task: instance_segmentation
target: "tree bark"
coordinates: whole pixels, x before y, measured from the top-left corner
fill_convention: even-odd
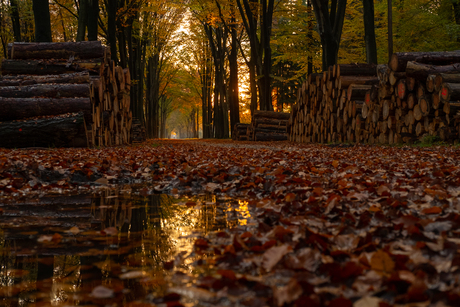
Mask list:
[[[35,24],[35,42],[52,42],[51,27],[50,17],[49,4],[49,0],[33,0],[33,8]]]
[[[17,43],[17,42],[8,44],[8,53],[9,59],[21,59],[28,60],[35,59],[33,60],[42,59],[68,59],[73,56],[75,60],[100,58],[104,58],[106,56],[105,52],[105,48],[100,41],[95,41],[93,42],[73,42],[39,43]]]
[[[460,63],[449,65],[440,66],[436,65],[423,64],[421,63],[411,61],[406,63],[406,77],[412,77],[424,83],[430,74],[449,73],[460,73]]]
[[[97,41],[98,37],[98,29],[99,7],[99,0],[88,0],[88,11],[89,9],[87,27],[88,32],[87,37],[88,35],[88,41]]]
[[[40,84],[48,84],[52,83],[61,84],[65,83],[78,84],[89,84],[90,80],[88,72],[79,72],[81,73],[76,73],[57,75],[48,75],[40,76],[28,75],[24,75],[6,76],[0,77],[0,86],[22,86]]]
[[[244,27],[249,38],[251,53],[251,62],[254,66],[257,78],[259,105],[261,110],[273,110],[271,91],[271,79],[270,75],[271,69],[271,52],[270,43],[272,23],[274,4],[274,0],[261,0],[259,12],[253,8],[258,5],[258,0],[237,0],[237,5],[241,15]],[[260,39],[258,26],[259,14],[261,14],[260,29]],[[252,97],[256,96],[252,94]],[[254,107],[252,102],[252,108]]]
[[[77,42],[84,41],[85,41],[86,31],[88,22],[89,8],[89,0],[80,0],[79,3],[78,18],[78,22],[76,40]]]
[[[337,77],[344,76],[377,76],[377,65],[373,64],[357,63],[353,63],[355,64],[341,64],[337,65],[337,71],[336,73]]]
[[[10,0],[11,14],[11,18],[12,22],[14,39],[17,43],[21,41],[21,33],[20,22],[19,9],[18,0]]]
[[[3,111],[0,114],[0,120],[15,120],[40,116],[57,115],[67,113],[73,113],[83,111],[88,121],[90,121],[92,111],[90,98],[63,98],[59,99],[55,98],[6,98],[0,97],[0,109]]]
[[[78,113],[78,115],[69,117],[57,117],[42,119],[34,119],[23,121],[0,122],[0,147],[13,148],[36,147],[86,147],[87,143],[83,115]]]
[[[113,1],[107,1],[107,40],[110,47],[112,60],[116,63],[118,63],[117,48],[117,29],[116,18],[118,7],[117,5],[118,1],[117,1],[111,0]]]
[[[447,52],[408,52],[394,53],[391,57],[389,64],[390,69],[394,71],[405,71],[409,61],[415,61],[421,63],[427,64],[446,65],[460,62],[460,51],[449,51]]]
[[[12,86],[0,87],[0,97],[7,98],[20,98],[43,97],[50,98],[79,97],[83,97],[88,98],[90,94],[90,84],[40,84],[38,85],[16,86]]]
[[[99,70],[103,59],[97,59],[93,60],[75,61],[71,62],[55,61],[31,60],[32,61],[12,60],[3,60],[2,65],[2,74],[18,75],[27,74],[43,75],[56,74],[64,74],[76,72],[82,72],[87,71],[94,75],[99,75]]]
[[[313,5],[318,27],[319,34],[321,39],[322,47],[323,71],[327,70],[329,66],[337,64],[339,46],[343,27],[344,18],[346,7],[346,0],[332,0],[330,11],[327,4],[329,3],[322,0],[312,0]]]
[[[230,127],[234,127],[238,123],[240,122],[239,111],[239,98],[238,75],[238,48],[236,24],[235,18],[233,18],[231,28],[231,49],[229,55],[229,67],[230,71],[229,82],[229,93],[230,115]]]
[[[374,0],[363,0],[363,14],[365,33],[366,55],[366,59],[367,63],[372,64],[377,64],[377,51],[375,31],[374,18]]]
[[[256,111],[253,116],[253,120],[256,120],[260,118],[274,119],[283,120],[289,120],[290,116],[290,113],[286,113],[270,111],[264,111],[260,110],[262,111]]]

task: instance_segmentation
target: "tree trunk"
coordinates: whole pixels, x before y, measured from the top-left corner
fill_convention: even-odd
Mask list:
[[[49,4],[49,0],[33,0],[33,8],[35,24],[35,42],[52,42],[51,27],[50,17]]]
[[[104,58],[106,56],[105,52],[105,48],[100,41],[95,41],[93,42],[68,42],[62,43],[58,42],[54,43],[17,43],[17,42],[8,44],[8,55],[9,59],[21,59],[28,60],[32,59],[36,60],[41,59],[63,59],[68,60],[72,57],[76,60],[100,58]]]
[[[447,52],[408,52],[394,53],[391,58],[389,62],[389,66],[391,70],[396,71],[405,71],[409,61],[415,61],[421,63],[427,64],[444,65],[452,64],[460,62],[460,51],[449,51]]]
[[[240,122],[239,113],[239,98],[238,75],[238,49],[237,34],[236,25],[232,24],[231,29],[231,38],[232,40],[231,45],[231,49],[229,55],[229,67],[230,71],[229,82],[229,93],[230,115],[230,127],[234,127],[238,123]],[[231,23],[235,23],[234,17]]]
[[[377,65],[373,64],[355,63],[353,64],[343,64],[337,65],[336,77],[345,76],[352,76],[356,77],[359,76],[376,76],[377,74]]]
[[[116,18],[118,7],[117,5],[118,1],[107,1],[107,41],[110,47],[112,60],[116,63],[118,63],[117,48],[117,34],[116,36],[117,31]]]
[[[62,116],[42,119],[33,119],[24,121],[0,122],[0,147],[14,148],[35,147],[83,147],[87,146],[87,142],[83,116],[81,113],[75,116],[67,117]]]
[[[94,75],[99,75],[100,66],[103,62],[103,59],[89,60],[68,62],[60,61],[54,61],[32,60],[28,61],[16,60],[3,60],[2,65],[2,74],[18,75],[27,74],[43,75],[58,74],[64,74],[76,72],[82,72],[87,71]]]
[[[87,28],[88,32],[88,41],[97,41],[98,37],[98,29],[99,7],[99,0],[88,0],[88,11],[89,9],[88,16]]]
[[[322,45],[323,71],[327,70],[329,66],[337,64],[338,51],[343,27],[344,18],[346,7],[346,0],[332,0],[331,7],[329,11],[328,2],[321,0],[312,0],[312,2],[317,22]]]
[[[78,19],[78,23],[76,40],[77,42],[81,41],[85,41],[86,31],[88,21],[89,9],[89,5],[88,0],[80,0],[79,2]]]
[[[425,82],[430,74],[449,73],[460,73],[460,63],[449,65],[440,66],[424,64],[410,61],[406,65],[406,77],[412,77],[420,81]]]
[[[250,107],[251,115],[252,116],[257,109],[258,111],[258,102],[257,104],[258,99],[258,95],[256,77],[256,67],[253,59],[251,55],[251,59],[248,63],[249,72],[251,99]]]
[[[52,83],[61,84],[65,83],[78,84],[89,84],[90,80],[88,72],[79,72],[81,73],[76,73],[57,75],[48,75],[40,76],[28,75],[24,75],[6,76],[0,77],[0,86],[22,86],[40,84],[48,84]]]
[[[38,85],[14,86],[0,87],[0,97],[7,98],[23,98],[40,97],[53,98],[76,97],[84,97],[88,98],[90,94],[90,84],[40,84]]]
[[[21,35],[20,20],[19,11],[18,0],[10,0],[11,13],[11,17],[13,29],[14,41],[19,42],[21,41]]]
[[[274,6],[274,0],[261,0],[262,6],[261,40],[262,45],[263,49],[263,59],[262,76],[259,76],[261,80],[260,95],[260,106],[261,110],[273,111],[272,96],[271,80],[272,58],[272,54],[271,50],[270,43],[272,28],[272,21]]]
[[[0,97],[0,109],[3,111],[0,114],[0,120],[15,120],[33,117],[53,115],[57,115],[67,113],[73,113],[83,111],[88,121],[90,121],[91,111],[92,111],[90,98],[63,98],[59,99],[55,98],[6,98]]]
[[[374,0],[363,0],[363,13],[365,33],[366,53],[366,59],[367,63],[372,64],[377,64],[377,50],[375,33],[374,16]]]

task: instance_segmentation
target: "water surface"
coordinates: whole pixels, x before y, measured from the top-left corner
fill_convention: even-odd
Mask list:
[[[212,195],[180,198],[161,194],[142,196],[135,196],[107,190],[103,196],[81,196],[51,197],[29,200],[13,204],[0,204],[0,246],[0,306],[129,306],[148,306],[167,294],[173,282],[172,277],[193,275],[198,257],[194,257],[193,246],[196,239],[214,231],[223,231],[239,225],[246,225],[251,217],[246,202],[225,198],[219,199]],[[193,279],[189,277],[188,282],[193,283]]]

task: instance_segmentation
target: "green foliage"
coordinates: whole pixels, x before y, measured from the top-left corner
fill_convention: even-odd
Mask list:
[[[443,51],[459,49],[460,26],[455,23],[452,4],[450,0],[406,0],[394,2],[393,13],[394,52],[413,51]],[[366,57],[365,50],[362,0],[348,1],[346,15],[339,54],[339,63],[365,62]],[[387,1],[375,1],[375,25],[378,53],[378,63],[388,63],[388,14]]]
[[[448,144],[444,142],[437,136],[425,135],[419,142],[415,142],[414,146],[423,147],[442,146],[444,146]]]

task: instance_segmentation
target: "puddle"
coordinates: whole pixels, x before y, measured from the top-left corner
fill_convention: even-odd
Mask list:
[[[250,223],[250,214],[247,203],[229,198],[217,199],[214,195],[191,198],[177,198],[167,195],[130,196],[116,195],[108,191],[105,196],[84,196],[43,198],[12,204],[0,204],[0,251],[0,306],[137,306],[137,302],[149,305],[155,303],[156,298],[164,296],[171,285],[171,277],[181,270],[184,276],[195,271],[193,248],[195,240],[213,231],[219,231]]]

